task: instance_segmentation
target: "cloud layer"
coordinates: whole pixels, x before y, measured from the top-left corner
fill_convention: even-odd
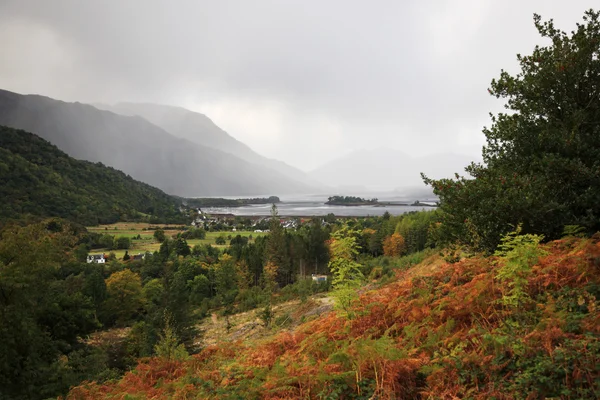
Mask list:
[[[516,71],[516,53],[529,53],[535,44],[543,44],[532,24],[533,12],[555,20],[560,29],[571,30],[587,8],[594,6],[592,1],[549,2],[545,1],[446,1],[410,2],[388,1],[182,1],[97,1],[55,0],[51,1],[5,0],[0,3],[0,87],[22,93],[38,93],[69,101],[96,102],[140,101],[179,105],[207,114],[220,126],[261,153],[308,170],[356,149],[386,147],[417,155],[447,152],[472,154],[476,157],[484,141],[480,129],[489,122],[488,112],[500,110],[502,104],[486,93],[490,80],[498,75],[501,68]]]

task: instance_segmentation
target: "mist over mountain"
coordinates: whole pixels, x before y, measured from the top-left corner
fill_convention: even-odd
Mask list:
[[[176,137],[163,129],[138,116],[126,116],[103,110],[85,104],[64,102],[37,95],[22,95],[0,89],[0,124],[32,132],[47,140],[74,158],[102,163],[125,172],[134,178],[157,187],[168,193],[187,197],[200,196],[278,194],[307,193],[313,188],[294,180],[272,169],[243,160],[233,155],[214,148],[200,145],[189,140]]]
[[[393,190],[397,191],[418,192],[424,194],[431,192],[424,185],[420,175],[421,171],[431,178],[453,177],[455,173],[464,174],[464,168],[473,161],[481,161],[469,156],[450,153],[414,157],[397,150],[385,148],[380,148],[372,150],[361,150],[353,152],[323,165],[308,174],[324,184],[336,187],[340,190],[354,187],[369,191]]]
[[[214,148],[233,155],[248,162],[272,169],[290,178],[308,185],[317,186],[317,182],[309,177],[306,173],[283,162],[261,156],[244,143],[236,139],[218,126],[206,115],[188,110],[184,108],[157,104],[122,102],[114,105],[100,104],[94,105],[98,108],[129,116],[139,116],[177,137],[182,138],[203,146]]]

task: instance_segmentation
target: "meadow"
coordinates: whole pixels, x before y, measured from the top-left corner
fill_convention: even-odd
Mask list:
[[[158,227],[164,230],[166,237],[173,237],[184,231],[186,227],[179,225],[139,223],[135,222],[121,222],[119,223],[87,227],[88,231],[103,234],[108,234],[117,237],[124,236],[130,238],[132,245],[128,251],[130,255],[141,253],[158,251],[161,244],[154,239],[154,229]],[[229,247],[229,235],[232,238],[238,235],[246,237],[250,237],[252,242],[256,237],[266,235],[262,232],[244,231],[221,231],[219,232],[206,232],[206,239],[191,239],[187,240],[188,245],[193,248],[196,245],[208,244],[223,249]],[[122,258],[126,250],[97,249],[91,253],[114,253],[117,258]],[[225,236],[227,244],[223,245],[216,245],[216,239],[221,235]]]

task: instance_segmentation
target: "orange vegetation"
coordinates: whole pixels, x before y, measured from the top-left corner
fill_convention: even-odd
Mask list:
[[[596,240],[567,239],[543,245],[546,254],[530,269],[521,307],[511,307],[500,301],[510,288],[510,282],[498,280],[496,274],[503,259],[474,257],[452,264],[439,262],[439,267],[420,276],[407,271],[399,272],[396,281],[381,288],[363,293],[354,304],[355,319],[346,319],[332,313],[261,343],[229,343],[207,348],[182,363],[147,358],[115,384],[88,383],[72,390],[68,399],[107,398],[152,398],[156,399],[233,398],[290,399],[296,398],[383,399],[469,398],[480,399],[594,398],[600,394],[600,313],[598,307],[600,292],[600,243]]]

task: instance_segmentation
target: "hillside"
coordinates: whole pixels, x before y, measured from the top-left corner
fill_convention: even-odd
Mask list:
[[[400,192],[410,188],[411,193],[424,185],[419,173],[423,172],[432,177],[438,178],[454,176],[454,173],[463,173],[465,167],[473,161],[478,161],[471,157],[455,154],[439,154],[430,156],[414,157],[394,149],[383,148],[372,150],[363,150],[354,152],[327,163],[310,172],[311,177],[325,184],[347,190],[353,187],[362,187],[364,191],[382,191],[394,189]]]
[[[506,399],[535,398],[597,398],[600,394],[600,290],[600,277],[597,272],[600,249],[600,238],[584,239],[568,238],[539,246],[521,237],[508,242],[510,249],[501,256],[468,258],[449,264],[437,255],[410,269],[397,272],[395,280],[387,285],[363,292],[350,309],[351,320],[338,313],[328,313],[291,331],[284,331],[269,339],[220,343],[209,347],[185,361],[156,358],[146,359],[116,383],[82,385],[72,390],[68,399],[109,398],[235,398],[258,399],[310,398],[415,399],[438,398]]]
[[[62,217],[87,225],[115,222],[119,219],[180,222],[184,221],[184,217],[179,211],[179,200],[149,185],[139,182],[119,171],[106,166],[85,161],[80,161],[70,157],[55,146],[35,135],[21,130],[0,126],[0,197],[2,201],[0,208],[0,219],[17,218],[28,215],[43,217]]]
[[[112,105],[98,105],[96,107],[124,115],[139,116],[160,127],[174,136],[188,140],[197,144],[213,148],[233,155],[247,162],[275,170],[289,178],[293,179],[308,185],[318,186],[318,182],[312,179],[305,173],[283,162],[261,156],[245,144],[230,135],[218,126],[209,118],[205,115],[179,107],[145,103],[130,103],[125,102]]]
[[[0,91],[0,124],[32,132],[49,141],[74,158],[102,163],[125,172],[134,178],[157,187],[170,194],[189,197],[231,195],[260,195],[265,193],[286,194],[308,192],[308,187],[285,176],[274,170],[250,163],[229,154],[176,137],[140,117],[123,116],[80,103],[68,103],[37,95],[22,95],[6,91]]]

